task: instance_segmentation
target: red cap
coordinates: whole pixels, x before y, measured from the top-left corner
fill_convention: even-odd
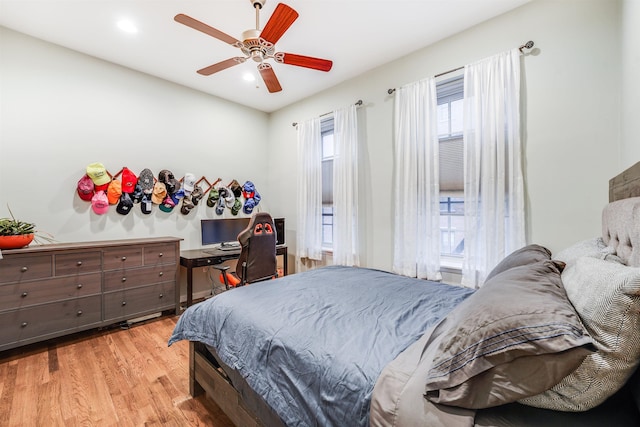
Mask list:
[[[85,201],[91,201],[94,194],[94,184],[92,180],[89,176],[85,174],[78,182],[77,187],[77,191],[80,198]]]
[[[124,193],[133,193],[137,182],[137,178],[135,174],[131,170],[124,166],[122,173],[122,178],[121,191]]]

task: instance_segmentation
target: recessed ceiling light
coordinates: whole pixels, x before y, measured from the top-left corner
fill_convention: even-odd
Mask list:
[[[243,75],[243,79],[246,81],[251,82],[255,81],[255,77],[254,74],[250,73],[246,73]]]
[[[134,34],[138,32],[138,29],[133,22],[127,19],[122,19],[117,22],[117,24],[118,28],[123,31],[127,33]]]

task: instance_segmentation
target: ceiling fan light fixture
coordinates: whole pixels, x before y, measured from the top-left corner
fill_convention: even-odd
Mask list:
[[[124,32],[131,34],[135,34],[138,32],[138,28],[136,26],[131,20],[127,19],[120,19],[116,24],[119,29]]]

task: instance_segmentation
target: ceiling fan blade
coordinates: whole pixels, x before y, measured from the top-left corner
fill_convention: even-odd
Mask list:
[[[245,62],[246,58],[240,57],[235,57],[226,60],[201,69],[196,72],[200,74],[207,76],[211,75],[215,73],[239,64]]]
[[[299,15],[294,9],[282,3],[279,3],[270,18],[261,32],[260,37],[269,42],[275,44],[298,17]]]
[[[179,14],[174,17],[175,21],[211,36],[229,44],[233,45],[241,43],[238,40],[202,22],[183,14]]]
[[[258,69],[263,80],[269,92],[272,93],[281,91],[282,89],[273,69],[270,64],[266,63],[258,64]]]
[[[280,63],[308,68],[328,72],[332,67],[333,62],[330,60],[294,54],[278,52],[274,56],[275,61]]]

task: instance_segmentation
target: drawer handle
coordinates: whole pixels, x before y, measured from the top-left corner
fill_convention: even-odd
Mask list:
[[[27,297],[28,293],[29,292],[23,292],[21,296],[24,298],[25,297]]]
[[[82,265],[82,261],[78,261],[77,264],[77,266],[81,266]]]
[[[159,276],[163,276],[164,273],[163,272],[159,272]]]
[[[78,284],[77,287],[79,289],[81,289],[83,286],[83,284]]]
[[[163,254],[161,251],[158,256],[161,257],[163,256]]]
[[[126,305],[126,301],[123,301],[122,304],[122,306],[125,306]]]
[[[22,322],[21,327],[23,327],[23,328],[27,326],[28,324],[28,322]]]
[[[126,282],[127,278],[126,280],[126,277],[124,277],[120,280],[123,282]]]
[[[28,267],[24,266],[26,267],[22,267],[21,269],[21,272],[26,272],[28,269]]]
[[[78,310],[77,312],[77,316],[81,316],[83,314],[82,310]]]
[[[122,256],[121,260],[124,261],[126,261],[127,257],[126,256]]]
[[[159,298],[163,298],[163,293],[160,293],[159,296]]]

